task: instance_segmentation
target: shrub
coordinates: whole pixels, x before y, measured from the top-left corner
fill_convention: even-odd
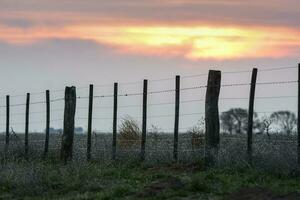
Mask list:
[[[139,144],[141,136],[141,130],[139,126],[137,121],[133,119],[129,116],[127,116],[121,120],[123,121],[119,127],[119,132],[118,141],[120,146],[123,147],[131,147],[134,145]]]
[[[151,125],[151,126],[147,133],[149,138],[153,139],[156,143],[160,138],[160,134],[162,134],[162,132],[160,128],[154,125]]]
[[[204,144],[205,140],[204,135],[205,137],[205,124],[204,119],[202,119],[198,121],[198,122],[194,127],[190,128],[187,132],[190,136],[191,137],[191,141],[192,147],[193,149],[198,148],[202,145]]]

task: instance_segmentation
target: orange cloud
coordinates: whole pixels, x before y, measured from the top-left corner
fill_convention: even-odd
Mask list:
[[[158,25],[133,25],[113,24],[109,25],[105,24],[100,25],[96,24],[76,24],[72,25],[67,25],[60,27],[53,27],[49,26],[43,27],[19,28],[0,25],[0,40],[17,45],[29,44],[43,40],[56,39],[69,39],[92,40],[100,44],[111,46],[123,53],[130,53],[148,55],[171,56],[180,56],[189,59],[231,59],[248,58],[271,57],[291,56],[295,48],[300,48],[300,31],[286,28],[272,28],[232,26],[210,26],[206,25],[190,26],[184,26],[178,25],[174,26]]]

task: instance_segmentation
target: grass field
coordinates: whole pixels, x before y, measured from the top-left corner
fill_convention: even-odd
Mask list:
[[[247,199],[259,200],[274,199],[292,200],[300,198],[300,178],[299,174],[281,175],[262,172],[248,168],[241,169],[235,168],[211,169],[205,170],[201,162],[186,165],[180,164],[172,164],[152,165],[142,164],[135,162],[123,163],[81,163],[75,162],[64,165],[56,162],[44,161],[30,161],[17,160],[13,161],[2,161],[0,173],[0,199],[83,199],[174,199],[198,199],[217,200],[226,199],[230,200]]]
[[[64,165],[58,161],[61,136],[56,134],[50,136],[50,148],[49,157],[45,160],[40,159],[43,152],[44,142],[44,134],[29,134],[29,158],[26,162],[23,157],[24,149],[24,135],[20,134],[11,137],[9,149],[6,154],[2,150],[0,168],[0,199],[196,199],[219,200],[223,199],[234,200],[280,200],[300,200],[300,171],[296,163],[297,149],[296,136],[274,135],[269,138],[263,135],[255,135],[253,145],[254,166],[250,167],[247,162],[246,155],[246,135],[221,135],[221,141],[216,166],[206,170],[203,161],[205,149],[203,141],[193,145],[191,136],[187,134],[180,134],[179,141],[179,162],[175,165],[172,159],[173,147],[173,136],[169,134],[148,135],[147,139],[146,152],[146,161],[142,163],[138,161],[140,149],[140,140],[118,141],[117,156],[117,161],[111,161],[112,143],[111,134],[101,134],[93,135],[92,142],[92,162],[86,162],[86,135],[75,135],[74,142],[74,161]],[[3,134],[0,139],[4,141]],[[4,148],[4,142],[0,145]]]
[[[265,135],[254,135],[253,140],[253,160],[254,166],[260,169],[277,171],[285,173],[289,173],[297,168],[297,140],[296,136],[278,135],[272,135],[270,138]],[[247,139],[247,135],[226,135],[222,134],[217,162],[218,167],[247,167],[247,158],[246,153]],[[155,134],[150,134],[147,136],[146,147],[146,162],[152,164],[172,163],[173,159],[173,135],[165,133]],[[203,160],[205,151],[204,138],[202,137],[198,138],[197,144],[193,144],[191,135],[185,133],[179,134],[179,162],[187,164]],[[112,134],[93,134],[92,139],[92,157],[93,161],[106,162],[110,160],[112,156]],[[125,162],[137,160],[140,154],[140,140],[128,140],[122,141],[118,137],[117,148],[117,159]],[[44,147],[44,142],[45,134],[31,133],[29,136],[29,150],[31,159],[40,158],[43,153]],[[81,161],[86,161],[86,147],[87,139],[85,134],[76,134],[74,140],[74,149],[73,147],[74,160]],[[24,152],[24,135],[19,134],[16,136],[10,136],[9,157],[21,157]],[[61,143],[61,135],[55,134],[50,134],[49,156],[53,158],[59,158],[60,147]],[[4,158],[4,135],[0,135],[0,145],[2,156]]]

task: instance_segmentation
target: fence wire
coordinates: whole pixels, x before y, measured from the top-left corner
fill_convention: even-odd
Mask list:
[[[267,167],[274,166],[277,162],[277,167],[288,168],[294,167],[297,160],[297,138],[293,135],[284,135],[273,132],[270,136],[263,134],[253,136],[253,151],[254,163],[262,167]],[[109,116],[103,110],[112,111],[113,107],[112,102],[114,97],[114,93],[103,93],[104,88],[113,88],[113,84],[104,84],[100,85],[94,85],[96,92],[93,97],[94,101],[93,111],[94,109],[93,125],[106,124],[102,129],[95,129],[92,134],[92,159],[103,160],[111,159],[112,153],[112,123],[113,119],[112,112]],[[117,158],[126,160],[130,159],[139,158],[141,147],[141,136],[138,135],[134,138],[123,138],[120,131],[120,126],[124,119],[125,113],[133,109],[142,110],[142,103],[134,103],[130,99],[144,96],[142,91],[131,92],[133,91],[126,92],[122,91],[117,95],[121,103],[118,106],[120,113],[118,117],[117,140]],[[146,158],[151,161],[159,161],[168,162],[173,161],[174,139],[173,133],[175,128],[166,126],[163,128],[155,127],[148,127],[146,142]],[[199,159],[203,159],[205,155],[205,127],[196,125],[192,126],[180,126],[179,131],[179,160],[184,161],[193,161]],[[247,163],[247,138],[246,134],[233,134],[231,135],[222,133],[220,137],[220,142],[219,153],[217,156],[219,165],[230,165],[235,164],[239,165]],[[45,134],[31,132],[29,135],[29,148],[31,156],[37,156],[42,155],[44,150]],[[88,104],[89,96],[86,94],[81,94],[76,97],[79,104],[76,109],[79,114],[74,120],[82,124],[87,124],[88,120]],[[10,140],[9,147],[6,152],[23,155],[24,151],[24,134],[18,133],[10,132]],[[86,134],[75,134],[74,141],[74,159],[85,159],[87,148],[87,141]],[[57,123],[63,123],[64,101],[64,97],[58,98],[50,98],[51,112],[51,116],[56,113],[60,113],[61,117],[51,118],[50,124]],[[205,119],[205,114],[204,110],[187,109],[188,111],[180,111],[179,117],[180,121],[192,121],[191,117],[200,121]],[[58,156],[60,151],[62,134],[62,128],[59,133],[51,133],[49,141],[49,153]],[[196,84],[180,88],[181,94],[190,94],[195,95],[204,93],[203,89],[207,88],[207,84]],[[295,95],[257,95],[254,100],[265,101],[287,99],[295,99],[299,97]],[[298,83],[298,80],[290,80],[288,81],[275,81],[257,82],[256,86],[284,86],[288,87],[292,84]],[[152,97],[174,95],[176,88],[169,88],[165,89],[161,88],[157,90],[150,90],[147,96]],[[169,106],[172,111],[175,104],[173,100],[154,102],[150,102],[146,105],[151,109],[161,109]],[[148,114],[147,119],[161,121],[165,120],[174,121],[174,113],[168,112],[160,114]],[[180,100],[180,106],[187,107],[194,103],[203,106],[205,98],[188,98]],[[249,87],[252,85],[248,82],[240,82],[236,83],[222,83],[219,87],[234,90],[238,87]],[[236,101],[247,102],[250,97],[240,96],[221,96],[219,99],[220,102]],[[276,68],[267,68],[257,71],[264,73],[271,73],[275,71],[297,69],[297,67],[280,67]],[[119,83],[119,87],[142,86],[142,81],[130,82]],[[209,76],[205,73],[201,74],[180,76],[182,80],[188,80],[196,78]],[[225,75],[235,75],[251,73],[250,69],[249,70],[233,71],[221,72]],[[40,107],[36,107],[39,109],[30,111],[30,116],[40,116],[47,113]],[[35,100],[30,102],[31,106],[45,106],[47,101],[41,100]],[[161,78],[163,79],[149,80],[149,83],[159,83],[167,81],[174,81],[174,78]],[[25,112],[14,111],[10,113],[10,117],[25,117]],[[25,108],[27,103],[13,103],[9,105],[12,108]],[[45,126],[47,120],[30,120],[30,124],[37,124]],[[254,111],[258,114],[271,114],[275,111],[265,109]],[[9,126],[24,125],[24,121],[20,121],[12,120]],[[1,145],[4,150],[5,144],[5,133],[0,134]],[[140,122],[142,119],[142,114],[128,115]],[[77,87],[77,91],[88,92],[89,87]],[[64,90],[51,90],[51,94],[63,94]],[[45,92],[38,92],[36,93],[31,93],[31,96],[44,96]],[[24,102],[26,95],[13,95],[9,98],[24,98]],[[0,127],[4,130],[6,123],[0,123]],[[5,111],[6,105],[1,105],[0,110]],[[6,114],[1,112],[0,117],[5,118]],[[226,109],[220,109],[220,113],[226,112]],[[110,105],[105,105],[106,98]],[[4,101],[6,97],[0,97]],[[124,100],[128,104],[122,103]]]

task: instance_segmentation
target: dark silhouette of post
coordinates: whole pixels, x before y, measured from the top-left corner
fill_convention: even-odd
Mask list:
[[[26,104],[25,119],[25,157],[27,160],[28,156],[29,147],[28,144],[28,140],[29,124],[29,113],[30,97],[30,93],[27,93]]]
[[[175,115],[174,132],[174,142],[173,157],[175,162],[179,161],[178,160],[178,140],[179,124],[179,120],[180,102],[180,76],[177,75],[176,77],[175,84]]]
[[[89,161],[91,158],[91,143],[92,127],[92,120],[93,104],[93,85],[91,84],[89,88],[89,106],[88,119],[88,123],[87,140],[87,160]]]
[[[6,132],[5,147],[5,151],[7,151],[9,146],[9,138],[10,132],[9,134],[10,120],[10,97],[8,94],[6,97]]]
[[[114,96],[113,113],[113,134],[112,151],[112,159],[115,160],[116,158],[116,153],[117,137],[117,117],[118,101],[118,83],[114,83]]]
[[[252,145],[253,127],[253,122],[254,108],[255,92],[257,76],[257,70],[255,67],[252,71],[251,85],[250,90],[249,106],[248,113],[248,119],[247,144],[247,150],[248,162],[251,166],[252,164]]]
[[[298,110],[297,125],[298,139],[297,158],[298,165],[300,166],[300,62],[298,65]]]
[[[144,80],[143,85],[143,110],[142,129],[141,146],[141,157],[140,155],[141,161],[143,161],[145,160],[145,147],[146,141],[147,123],[147,102],[148,84],[148,80]]]
[[[64,125],[62,138],[61,153],[61,160],[65,163],[70,160],[72,160],[73,143],[74,137],[75,120],[76,102],[76,89],[73,85],[72,87],[66,87],[65,92],[65,99],[64,120]]]
[[[49,148],[49,141],[50,125],[50,91],[48,90],[46,90],[46,127],[45,131],[46,135],[45,136],[44,153],[44,158],[46,158],[48,154]]]
[[[218,106],[220,89],[221,85],[221,71],[210,70],[209,72],[208,79],[206,95],[205,108],[205,124],[206,129],[205,133],[206,145],[205,160],[207,165],[209,166],[214,165],[216,154],[217,156],[220,140],[220,132],[219,111]]]

